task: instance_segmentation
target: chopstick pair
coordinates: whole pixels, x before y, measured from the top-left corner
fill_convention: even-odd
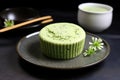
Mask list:
[[[40,22],[41,24],[45,24],[53,21],[53,19],[51,18],[47,19],[46,19]]]
[[[45,16],[33,19],[33,20],[26,21],[12,26],[6,27],[2,29],[0,29],[0,32],[3,32],[11,30],[17,28],[30,24],[38,21],[41,21],[40,25],[41,24],[43,24],[48,23],[53,21],[52,16],[48,16],[50,15],[46,16]]]

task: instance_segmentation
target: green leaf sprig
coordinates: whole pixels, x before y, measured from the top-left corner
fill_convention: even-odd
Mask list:
[[[86,51],[82,54],[85,56],[89,56],[96,53],[96,51],[100,50],[104,48],[103,46],[104,44],[101,38],[92,37],[92,41],[90,43],[89,41],[89,46],[87,50],[84,50]]]
[[[4,23],[4,27],[14,26],[12,25],[14,25],[14,21],[12,20],[5,19]]]

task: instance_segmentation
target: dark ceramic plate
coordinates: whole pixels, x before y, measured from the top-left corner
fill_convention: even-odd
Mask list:
[[[48,68],[61,69],[77,69],[91,66],[101,62],[105,59],[106,59],[110,52],[110,47],[108,43],[104,40],[103,39],[104,44],[104,48],[100,51],[95,54],[91,55],[92,56],[84,57],[81,53],[81,55],[73,59],[67,60],[57,60],[48,58],[41,53],[40,49],[39,38],[38,33],[40,32],[36,32],[31,34],[30,34],[24,37],[18,42],[17,49],[19,56],[26,61],[27,61],[33,64],[34,65],[40,66]],[[99,37],[99,36],[89,33],[87,33],[85,45],[85,49],[84,47],[85,50],[88,46],[88,42],[92,40],[91,39],[92,36]]]
[[[12,20],[14,20],[15,24],[16,24],[30,20],[35,18],[40,17],[39,12],[39,11],[33,8],[25,7],[17,7],[13,8],[7,8],[3,10],[0,12],[0,16],[3,20],[7,19]],[[28,25],[24,27],[20,28],[21,29],[26,28],[24,29],[28,28],[31,28],[39,26],[38,25],[38,23],[35,23]],[[4,24],[0,25],[4,27]]]

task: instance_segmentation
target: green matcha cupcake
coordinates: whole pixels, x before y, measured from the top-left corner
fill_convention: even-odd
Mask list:
[[[80,55],[83,50],[85,41],[86,35],[85,31],[79,26],[75,24],[71,23],[63,22],[59,22],[61,23],[53,23],[48,25],[41,29],[39,33],[40,41],[41,50],[43,54],[51,58],[58,59],[69,59],[74,58]]]

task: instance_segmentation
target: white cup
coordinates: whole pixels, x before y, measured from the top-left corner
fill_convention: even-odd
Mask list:
[[[78,17],[78,22],[81,26],[82,27],[92,32],[101,32],[105,30],[109,27],[110,27],[111,23],[112,23],[113,13],[113,8],[110,6],[105,4],[97,3],[81,3],[83,4],[79,4],[78,7],[78,12],[77,19]]]

